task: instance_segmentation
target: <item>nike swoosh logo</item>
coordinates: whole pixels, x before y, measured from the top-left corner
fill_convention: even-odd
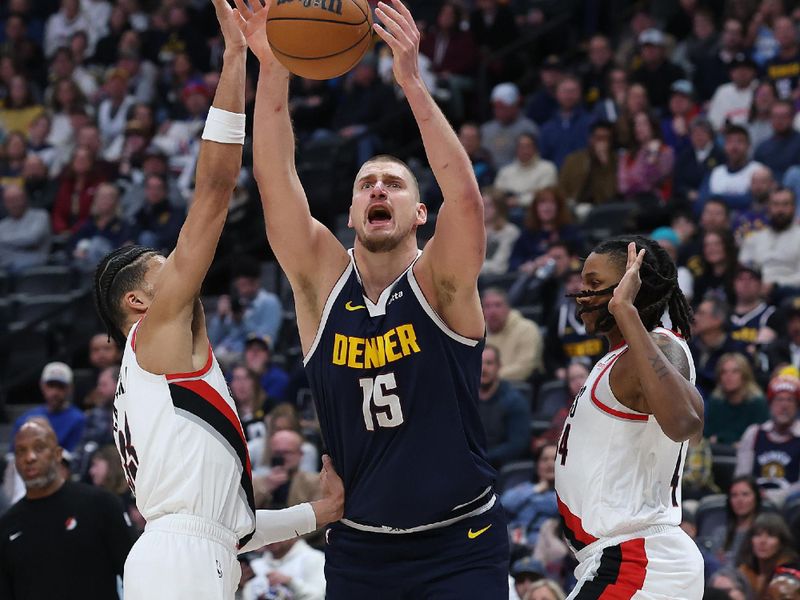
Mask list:
[[[9,541],[13,541],[22,535],[22,531],[9,535]]]
[[[481,535],[489,529],[490,529],[492,525],[491,524],[477,531],[473,532],[471,528],[468,530],[468,534],[467,534],[469,539],[474,539]]]
[[[354,305],[353,306],[352,301],[348,301],[345,305],[346,310],[351,311],[355,311],[361,309],[366,309],[365,305]]]

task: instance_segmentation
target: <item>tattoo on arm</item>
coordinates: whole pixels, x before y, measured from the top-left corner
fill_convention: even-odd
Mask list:
[[[648,358],[659,379],[663,379],[668,373],[668,368],[663,359],[665,357],[670,364],[688,381],[690,378],[690,367],[688,359],[682,347],[674,340],[662,334],[651,334],[656,344],[664,356],[659,353]]]

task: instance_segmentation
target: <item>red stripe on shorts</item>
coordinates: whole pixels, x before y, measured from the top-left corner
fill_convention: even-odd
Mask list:
[[[599,597],[600,600],[629,600],[643,587],[646,575],[646,569],[648,562],[645,549],[645,538],[636,538],[619,544],[622,559],[616,581],[605,589]]]

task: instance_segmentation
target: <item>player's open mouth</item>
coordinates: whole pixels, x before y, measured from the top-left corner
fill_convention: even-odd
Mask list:
[[[367,215],[368,223],[372,225],[380,225],[389,223],[392,219],[391,211],[384,205],[379,204],[371,206],[368,210]]]

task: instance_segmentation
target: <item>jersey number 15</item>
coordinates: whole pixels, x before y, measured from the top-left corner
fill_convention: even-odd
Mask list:
[[[379,375],[374,378],[360,378],[359,382],[363,395],[362,409],[365,425],[368,431],[374,431],[376,422],[378,427],[391,428],[401,425],[404,420],[399,397],[393,393],[397,388],[394,372]]]

